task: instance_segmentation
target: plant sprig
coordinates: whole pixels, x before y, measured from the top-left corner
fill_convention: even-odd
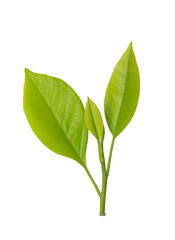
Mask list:
[[[113,149],[116,137],[121,133],[131,120],[135,112],[139,98],[140,86],[140,81],[139,72],[132,46],[131,42],[129,46],[115,67],[106,90],[104,105],[105,116],[107,123],[112,135],[112,140],[108,160],[106,163],[103,148],[103,142],[105,135],[105,130],[101,114],[95,103],[89,98],[88,98],[85,109],[79,97],[73,89],[66,83],[60,79],[43,74],[37,74],[25,68],[25,78],[23,104],[25,114],[30,125],[33,131],[43,144],[51,150],[60,155],[73,159],[82,165],[90,179],[100,199],[100,215],[105,217],[105,210],[107,183],[110,170]],[[88,130],[93,134],[97,141],[97,143],[102,174],[102,186],[100,191],[97,185],[87,167],[86,160],[86,151],[88,139]]]

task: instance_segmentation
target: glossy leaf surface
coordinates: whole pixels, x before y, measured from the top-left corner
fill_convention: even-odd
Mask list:
[[[105,96],[104,107],[105,111],[105,115],[107,122],[109,128],[114,137],[118,136],[128,124],[132,118],[136,109],[139,97],[140,85],[140,81],[139,72],[132,46],[131,42],[129,46],[115,67],[108,85]]]
[[[86,166],[85,158],[87,143],[88,135],[88,131],[85,125],[84,116],[84,108],[82,103],[80,99],[73,89],[67,84],[63,81],[57,78],[51,77],[47,75],[42,74],[38,74],[25,69],[25,81],[24,90],[23,105],[25,114],[31,127],[33,131],[43,144],[56,153],[73,159],[80,163],[81,165]]]
[[[96,137],[98,141],[102,138],[104,133],[104,129],[102,117],[98,108],[94,102],[89,98],[88,98],[85,109],[85,122],[87,127],[92,134]]]

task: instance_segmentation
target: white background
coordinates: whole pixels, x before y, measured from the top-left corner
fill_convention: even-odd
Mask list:
[[[175,63],[175,39],[174,32],[175,18],[173,1],[138,1],[134,0],[110,1],[83,0],[45,1],[30,0],[16,1],[1,0],[0,5],[0,135],[1,142],[0,155],[0,240],[7,240],[93,239],[126,240],[175,240],[175,125],[175,79],[174,75]],[[99,199],[90,181],[82,167],[73,160],[57,155],[46,148],[36,137],[31,130],[23,112],[22,97],[23,99],[24,68],[26,67],[35,72],[43,73],[63,79],[78,93],[84,105],[88,96],[97,104],[102,114],[106,128],[105,153],[107,157],[111,139],[111,135],[105,122],[103,106],[105,91],[112,72],[115,65],[131,41],[133,41],[133,46],[140,72],[141,82],[140,98],[137,110],[130,124],[116,139],[107,191],[106,217],[99,217]],[[101,183],[101,175],[95,139],[89,133],[89,142],[87,152],[87,164],[99,187]]]

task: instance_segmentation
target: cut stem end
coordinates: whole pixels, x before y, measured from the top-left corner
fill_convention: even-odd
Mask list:
[[[106,216],[106,213],[99,213],[100,216]]]

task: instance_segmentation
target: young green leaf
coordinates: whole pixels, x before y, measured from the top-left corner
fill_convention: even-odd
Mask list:
[[[104,127],[102,117],[98,108],[94,102],[89,98],[88,98],[85,109],[85,122],[87,127],[91,133],[95,136],[98,141],[103,137],[104,133]]]
[[[136,109],[139,97],[140,85],[140,81],[139,72],[135,57],[132,46],[131,42],[129,46],[115,67],[110,80],[106,91],[104,104],[105,114],[108,126],[114,138],[118,136],[128,124],[132,118]]]
[[[63,81],[57,78],[52,77],[42,74],[38,74],[25,69],[25,79],[24,92],[23,103],[24,111],[26,115],[28,121],[32,129],[41,142],[51,150],[58,154],[71,158],[75,160],[85,167],[86,163],[85,157],[87,144],[88,135],[88,131],[85,125],[84,116],[84,108],[82,103],[80,99],[73,89],[67,84]]]

